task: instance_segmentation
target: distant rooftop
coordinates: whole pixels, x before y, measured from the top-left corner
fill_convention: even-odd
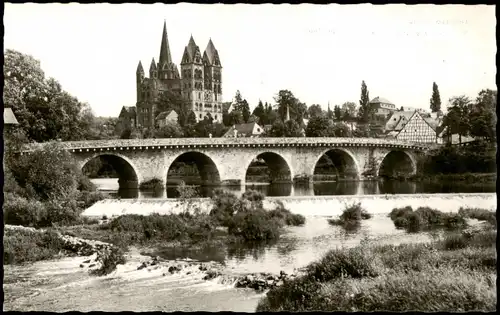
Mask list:
[[[390,104],[394,105],[393,103],[384,98],[378,96],[376,97],[369,102],[370,103],[375,103],[373,104],[379,103]]]

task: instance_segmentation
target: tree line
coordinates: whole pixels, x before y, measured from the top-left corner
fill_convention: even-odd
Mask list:
[[[229,111],[229,103],[225,103],[222,115],[222,123],[216,122],[210,113],[206,113],[204,119],[197,121],[195,114],[189,107],[180,95],[168,92],[161,94],[156,101],[156,117],[159,113],[172,109],[178,114],[178,121],[159,128],[136,128],[130,125],[119,123],[117,118],[96,117],[88,104],[80,101],[62,88],[59,82],[53,78],[46,78],[39,61],[32,57],[14,50],[7,50],[4,54],[4,106],[12,109],[19,123],[19,127],[8,130],[8,134],[19,142],[33,141],[42,142],[59,139],[63,141],[109,139],[120,138],[221,137],[235,124],[256,122],[266,129],[262,136],[275,137],[374,137],[383,136],[383,126],[388,117],[377,113],[377,108],[370,103],[369,91],[365,81],[362,81],[359,105],[353,102],[346,102],[325,110],[318,103],[308,106],[288,90],[280,90],[274,98],[274,104],[260,101],[252,112],[248,102],[238,90],[233,101],[233,109]],[[468,135],[492,140],[496,138],[496,91],[482,90],[474,101],[463,95],[451,98],[448,113],[444,116],[442,128],[447,127],[447,134],[458,134],[460,138]],[[432,112],[441,112],[441,101],[437,84],[433,82],[430,106]]]

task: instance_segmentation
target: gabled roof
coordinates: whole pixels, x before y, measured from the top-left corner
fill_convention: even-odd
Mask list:
[[[3,119],[4,117],[4,125],[8,125],[15,124],[15,125],[19,124],[11,108],[4,108]]]
[[[400,130],[403,126],[403,124],[406,124],[414,113],[413,111],[395,111],[386,122],[385,127],[388,130]]]
[[[399,130],[398,135],[402,132],[408,123],[409,122],[417,116],[420,116],[424,122],[426,122],[427,125],[429,125],[429,127],[435,131],[437,130],[431,126],[420,114],[419,112],[415,110],[413,114],[410,118],[405,124],[401,130]]]
[[[213,43],[211,39],[210,39],[208,44],[206,48],[204,54],[204,58],[205,56],[208,58],[206,58],[209,64],[212,65],[216,65],[220,66],[220,62],[218,52]]]
[[[263,132],[265,128],[263,128],[255,122],[251,122],[253,123],[239,124],[233,126],[227,131],[225,135],[232,136],[234,132],[234,130],[237,130],[237,134],[243,134],[247,136],[252,135],[255,126],[259,127]]]
[[[168,116],[173,112],[176,113],[174,110],[170,110],[162,112],[156,117],[156,121],[157,120],[165,119]]]
[[[369,102],[370,104],[379,103],[390,104],[394,105],[393,103],[384,98],[380,97],[376,96],[378,97],[376,97]]]

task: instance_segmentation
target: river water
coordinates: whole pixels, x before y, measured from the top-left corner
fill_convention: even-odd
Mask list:
[[[414,182],[391,180],[384,181],[362,181],[316,182],[312,184],[293,185],[291,184],[275,184],[249,183],[243,189],[251,189],[259,191],[268,196],[319,196],[342,195],[368,195],[391,194],[424,194],[447,193],[491,193],[496,192],[496,183],[486,183],[474,185],[451,181],[438,183],[420,182]],[[177,198],[179,195],[175,186],[169,186],[165,189],[140,191],[137,189],[129,189],[123,190],[119,189],[118,183],[117,179],[107,178],[92,179],[99,189],[108,191],[120,198],[132,199],[155,198]],[[210,197],[214,189],[221,188],[238,194],[242,192],[243,187],[237,186],[195,186],[200,197]]]
[[[236,289],[222,278],[204,281],[200,272],[193,270],[189,275],[186,270],[179,274],[163,276],[164,270],[137,270],[137,266],[146,259],[135,249],[129,254],[128,262],[109,275],[102,277],[92,277],[79,266],[86,258],[78,257],[41,262],[24,266],[5,266],[4,290],[5,294],[4,310],[33,311],[185,311],[230,311],[253,312],[263,294],[249,289]],[[223,262],[226,273],[243,273],[266,272],[278,273],[282,270],[289,273],[319,258],[327,251],[334,248],[356,246],[364,238],[377,239],[377,243],[395,244],[430,240],[433,236],[428,233],[409,234],[395,228],[387,213],[394,207],[431,205],[444,211],[457,211],[460,206],[473,206],[496,210],[496,193],[479,193],[475,194],[402,195],[382,196],[366,195],[335,197],[320,196],[284,197],[284,203],[293,212],[306,215],[306,225],[299,227],[288,227],[277,243],[257,248],[206,248],[197,251],[160,249],[155,253],[167,259],[187,258]],[[146,194],[135,200],[105,200],[89,208],[84,215],[99,215],[117,213],[151,213],[165,207],[169,213],[172,202],[154,201]],[[327,218],[341,213],[342,204],[358,199],[373,217],[363,222],[358,230],[346,231],[342,228],[328,225]],[[101,188],[112,190],[109,181],[98,183]]]

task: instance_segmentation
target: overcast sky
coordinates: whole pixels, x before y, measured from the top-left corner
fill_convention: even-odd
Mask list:
[[[230,101],[238,89],[253,109],[260,100],[271,102],[279,89],[289,89],[302,101],[308,105],[319,103],[326,109],[329,101],[332,106],[348,101],[359,103],[361,81],[365,80],[372,98],[380,95],[398,106],[429,108],[433,80],[438,84],[444,107],[450,97],[463,94],[473,97],[483,88],[495,89],[496,20],[494,6],[476,5],[413,5],[288,5],[209,5],[187,4],[166,5],[120,4],[5,4],[4,21],[4,49],[13,49],[33,56],[40,61],[46,75],[56,78],[68,92],[91,105],[98,116],[117,116],[123,105],[136,105],[135,70],[140,59],[147,73],[152,58],[158,61],[163,24],[166,19],[169,42],[173,60],[179,67],[183,52],[191,33],[203,54],[210,37],[219,52],[223,69],[223,101]]]

